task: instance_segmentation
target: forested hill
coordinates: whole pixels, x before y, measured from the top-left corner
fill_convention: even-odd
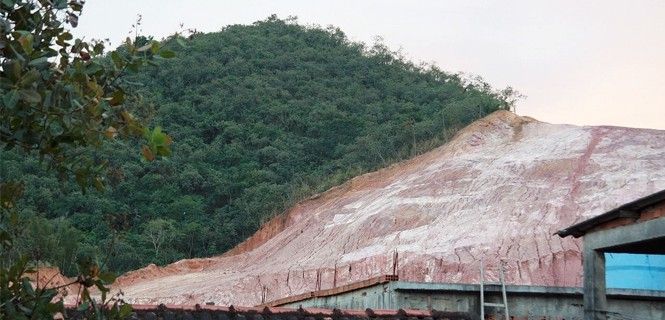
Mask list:
[[[21,217],[29,227],[15,231],[23,234],[17,246],[36,259],[58,265],[67,273],[72,273],[77,258],[95,256],[115,271],[124,271],[152,263],[163,264],[179,259],[220,254],[251,235],[262,222],[298,201],[364,172],[382,167],[440,145],[459,128],[496,110],[509,108],[509,92],[498,93],[482,82],[469,82],[431,66],[420,66],[405,60],[382,45],[369,46],[352,42],[338,29],[303,26],[273,17],[247,26],[240,25],[228,26],[218,33],[196,34],[183,41],[165,40],[178,55],[132,80],[155,109],[153,122],[162,126],[173,138],[173,157],[149,163],[139,158],[136,146],[115,142],[105,146],[103,153],[111,159],[107,190],[103,193],[91,192],[83,194],[74,183],[62,183],[52,174],[45,173],[36,159],[28,159],[11,152],[3,152],[0,174],[6,178],[19,177],[26,181],[26,194],[21,203]],[[121,230],[115,242],[109,224]]]

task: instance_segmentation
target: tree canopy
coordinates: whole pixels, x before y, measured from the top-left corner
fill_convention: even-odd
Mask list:
[[[27,276],[39,261],[62,265],[71,273],[75,271],[78,276],[71,284],[80,284],[81,302],[80,311],[95,318],[128,316],[131,307],[112,297],[107,299],[107,284],[114,280],[112,275],[101,271],[94,255],[81,259],[79,244],[81,233],[66,220],[52,220],[16,205],[19,200],[29,200],[32,196],[21,198],[30,174],[5,162],[5,156],[16,156],[29,161],[39,159],[35,167],[40,179],[47,179],[55,171],[63,182],[76,183],[80,191],[85,192],[90,185],[101,191],[104,187],[105,156],[111,157],[112,153],[101,154],[97,152],[107,139],[143,136],[145,140],[141,149],[145,159],[150,160],[169,154],[170,137],[159,128],[150,131],[133,113],[140,110],[139,96],[124,90],[129,87],[122,77],[152,62],[153,57],[170,57],[174,53],[164,49],[158,41],[142,41],[140,48],[130,38],[117,50],[106,56],[103,42],[74,39],[67,26],[76,27],[84,1],[63,1],[1,0],[0,5],[0,141],[2,165],[0,175],[0,318],[23,319],[51,318],[56,312],[64,312],[62,302],[55,302],[56,288],[34,287]],[[101,302],[91,298],[88,287],[96,286],[101,291]],[[44,202],[50,208],[54,203]],[[109,307],[102,311],[101,304]]]
[[[108,266],[115,271],[124,271],[144,266],[149,263],[165,264],[179,259],[220,254],[247,238],[265,221],[297,202],[358,175],[419,154],[442,144],[460,128],[494,111],[510,108],[514,98],[512,90],[495,91],[484,82],[467,80],[457,74],[446,73],[435,66],[414,64],[380,43],[371,46],[350,41],[340,29],[301,25],[294,21],[271,18],[248,25],[231,25],[218,32],[166,39],[161,44],[176,54],[176,58],[154,62],[157,66],[127,79],[124,85],[141,95],[141,103],[149,106],[144,116],[164,127],[174,139],[172,156],[157,162],[144,161],[135,151],[141,142],[133,140],[104,140],[91,159],[107,159],[106,192],[84,192],[72,181],[64,182],[44,172],[38,157],[25,157],[13,150],[0,153],[0,178],[24,180],[25,195],[20,201],[20,215],[35,231],[26,233],[18,245],[36,259],[60,265],[67,274],[74,271],[66,262],[83,255],[103,259],[109,254]],[[99,61],[100,66],[114,64],[114,56],[124,53],[119,49]],[[109,90],[109,99],[100,98],[104,107],[112,108],[116,90]],[[17,100],[30,104],[31,95],[19,94]],[[33,243],[55,243],[51,251]],[[122,230],[120,239],[111,237],[112,230]],[[59,235],[36,239],[37,234],[53,235],[56,228]],[[105,245],[113,241],[110,253]],[[47,131],[62,134],[60,129]]]

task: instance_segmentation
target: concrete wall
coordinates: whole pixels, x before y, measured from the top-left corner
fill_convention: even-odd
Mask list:
[[[306,300],[279,306],[298,308],[300,306],[305,307],[316,307],[346,309],[364,310],[368,308],[373,309],[399,309],[396,299],[396,293],[392,285],[394,282],[389,282],[353,291],[325,297],[316,297]],[[423,309],[421,308],[413,308],[416,309]]]
[[[440,311],[467,312],[475,319],[479,318],[479,285],[401,282],[396,281],[326,297],[318,297],[285,305],[285,307],[317,307],[347,309],[432,309]],[[510,315],[517,319],[547,319],[570,320],[583,318],[583,300],[581,288],[544,287],[529,286],[507,286],[508,303]],[[608,290],[608,303],[610,319],[665,320],[665,292],[659,291],[629,290]],[[486,302],[500,302],[500,287],[495,285],[486,285]],[[502,311],[486,307],[486,313],[496,318],[502,315]]]

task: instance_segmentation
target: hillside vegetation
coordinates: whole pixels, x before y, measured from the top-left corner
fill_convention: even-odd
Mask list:
[[[173,157],[153,162],[143,161],[133,147],[120,142],[108,143],[100,155],[111,158],[106,192],[81,192],[75,182],[63,181],[45,172],[38,160],[6,151],[1,154],[0,176],[10,179],[19,177],[27,183],[19,217],[28,227],[14,230],[20,240],[15,246],[35,259],[60,266],[66,274],[73,274],[76,259],[97,258],[113,271],[127,271],[150,263],[165,264],[179,259],[216,255],[228,250],[255,232],[261,223],[299,201],[357,175],[407,158],[442,144],[458,129],[496,110],[509,109],[513,98],[511,90],[495,91],[481,81],[465,81],[459,75],[446,73],[433,66],[413,64],[380,44],[372,46],[351,42],[339,29],[310,27],[272,17],[248,26],[240,25],[229,26],[216,33],[192,35],[189,39],[165,40],[178,57],[161,62],[159,66],[132,80],[152,107],[153,123],[160,124],[173,138]],[[107,223],[99,223],[101,215]]]

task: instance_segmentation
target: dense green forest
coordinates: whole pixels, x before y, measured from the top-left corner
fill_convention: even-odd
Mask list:
[[[141,267],[149,263],[165,264],[179,259],[220,254],[247,238],[264,222],[299,201],[355,176],[421,153],[444,143],[458,129],[496,110],[511,108],[512,90],[495,91],[482,81],[468,81],[430,65],[416,65],[380,44],[368,45],[352,42],[338,29],[305,26],[271,17],[250,25],[232,25],[219,32],[164,40],[164,45],[177,53],[175,58],[158,62],[159,66],[132,78],[131,84],[151,107],[144,112],[173,137],[172,157],[150,163],[142,159],[131,142],[108,142],[96,155],[110,160],[105,192],[83,191],[72,181],[61,181],[54,174],[46,172],[39,160],[11,151],[1,151],[0,178],[24,180],[26,188],[16,219],[22,227],[15,229],[17,250],[28,253],[32,259],[59,266],[67,274],[75,274],[76,259],[96,258],[111,270],[120,272]]]

